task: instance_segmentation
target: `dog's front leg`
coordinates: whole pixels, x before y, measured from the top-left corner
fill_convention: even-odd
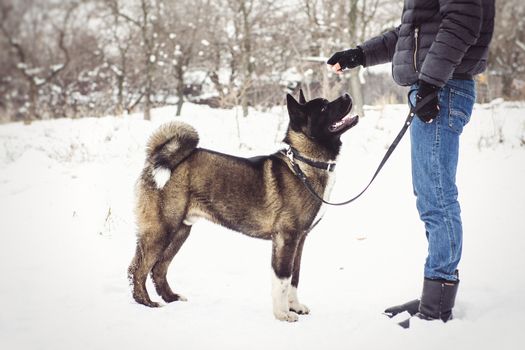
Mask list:
[[[299,237],[292,233],[277,233],[272,238],[272,266],[274,274],[272,282],[273,313],[276,318],[283,321],[294,322],[298,320],[298,315],[289,309],[289,294],[291,278],[293,270],[294,259],[299,242]]]
[[[298,297],[297,292],[299,281],[301,260],[303,248],[306,237],[306,233],[301,236],[299,241],[294,260],[293,273],[289,293],[288,297],[290,310],[295,312],[299,314],[309,314],[310,310],[306,305],[300,303]]]

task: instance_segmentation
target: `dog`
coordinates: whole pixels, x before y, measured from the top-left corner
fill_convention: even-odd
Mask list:
[[[137,196],[136,213],[138,228],[136,251],[128,271],[133,297],[136,302],[151,307],[159,307],[158,303],[150,300],[145,283],[149,273],[159,296],[167,303],[187,299],[171,290],[166,277],[168,266],[189,235],[193,224],[202,218],[252,237],[273,241],[271,263],[273,271],[272,289],[273,313],[278,320],[293,322],[298,320],[298,314],[309,314],[309,309],[299,302],[297,295],[302,251],[306,236],[318,221],[322,203],[310,193],[296,172],[298,166],[315,192],[327,196],[334,166],[341,147],[341,135],[358,123],[359,116],[351,117],[352,98],[345,94],[331,102],[320,97],[307,102],[301,90],[299,101],[287,93],[289,124],[284,140],[290,149],[265,156],[250,158],[241,158],[197,147],[199,136],[191,126],[180,122],[172,122],[160,127],[151,137],[147,146],[147,157],[144,168],[137,183]]]

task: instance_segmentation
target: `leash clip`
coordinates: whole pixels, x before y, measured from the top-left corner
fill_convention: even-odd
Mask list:
[[[290,161],[292,165],[295,165],[295,161],[294,154],[291,148],[291,146],[290,145],[287,149],[285,154],[286,156]]]

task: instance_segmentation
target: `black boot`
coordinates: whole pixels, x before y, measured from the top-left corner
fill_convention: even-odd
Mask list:
[[[406,311],[412,316],[419,312],[420,299],[416,299],[400,305],[394,306],[387,308],[384,312],[384,314],[391,318],[402,312]]]
[[[423,290],[418,313],[416,314],[419,318],[428,320],[441,319],[444,323],[452,319],[452,312],[455,302],[459,281],[433,280],[425,278],[423,286]]]

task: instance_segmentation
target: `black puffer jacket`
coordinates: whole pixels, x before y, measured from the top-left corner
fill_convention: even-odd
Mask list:
[[[485,71],[488,55],[488,47],[492,37],[495,11],[494,6],[495,0],[405,0],[401,23],[397,28],[371,39],[360,45],[365,55],[365,67],[392,61],[393,67],[393,78],[399,85],[411,85],[419,79],[440,87],[444,85],[450,78],[467,78]]]

